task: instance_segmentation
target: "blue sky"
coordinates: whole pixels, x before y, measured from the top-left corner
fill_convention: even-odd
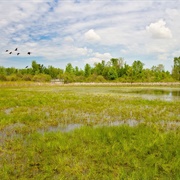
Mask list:
[[[23,68],[27,65],[31,65],[32,59],[47,66],[50,65],[64,69],[68,62],[83,69],[86,63],[93,64],[102,60],[108,61],[112,58],[117,58],[122,57],[127,64],[131,65],[134,60],[140,60],[145,64],[145,68],[151,68],[153,65],[164,64],[166,70],[171,71],[173,63],[173,58],[180,56],[180,1],[174,0],[169,1],[163,0],[111,0],[53,0],[49,1],[43,0],[0,0],[0,47],[1,51],[0,56],[0,66],[9,67]],[[19,55],[18,57],[14,50],[18,46]],[[6,49],[13,52],[11,55],[5,52]],[[26,53],[29,51],[33,53],[30,56]]]

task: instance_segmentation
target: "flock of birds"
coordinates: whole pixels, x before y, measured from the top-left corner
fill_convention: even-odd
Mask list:
[[[8,50],[4,51],[10,54],[14,53],[13,52]],[[18,48],[15,48],[14,52],[15,50],[17,53],[18,56],[20,53],[16,51],[18,51]],[[28,56],[29,55],[33,52],[27,52]]]

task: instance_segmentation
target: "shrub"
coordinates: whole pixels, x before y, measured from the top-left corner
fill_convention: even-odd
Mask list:
[[[15,74],[11,74],[13,75],[10,75],[6,77],[7,81],[18,81],[19,79],[17,75]]]
[[[22,78],[22,80],[28,81],[32,81],[33,77],[31,74],[24,74]]]
[[[5,75],[1,74],[0,75],[0,81],[7,81],[7,79]]]
[[[98,75],[95,80],[97,82],[106,82],[106,80],[102,75]]]
[[[36,74],[38,75],[33,75],[35,76],[31,79],[34,81],[37,82],[49,82],[51,80],[51,76],[46,74]]]

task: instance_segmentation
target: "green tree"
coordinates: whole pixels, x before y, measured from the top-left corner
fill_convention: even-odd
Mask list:
[[[118,75],[115,67],[110,67],[109,71],[108,72],[108,78],[109,80],[113,80],[117,79]]]
[[[152,70],[147,68],[148,69],[143,69],[142,74],[142,81],[145,82],[151,82],[153,79],[153,74]]]
[[[162,81],[165,77],[164,65],[162,64],[158,64],[160,65],[154,66],[151,68],[153,76],[153,81],[158,82]]]
[[[133,68],[132,67],[128,65],[126,68],[127,68],[127,78],[129,82],[130,80],[131,84],[134,80],[133,73]]]
[[[74,74],[77,76],[84,76],[84,71],[81,69],[80,69],[76,66],[74,70]]]
[[[84,68],[84,75],[85,77],[89,77],[91,74],[91,66],[88,64],[86,64]]]
[[[65,73],[74,74],[74,69],[71,63],[69,63],[66,65],[65,72]]]
[[[103,59],[101,63],[100,62],[98,63],[93,64],[95,65],[95,66],[93,70],[93,74],[94,73],[97,75],[102,75],[103,73],[103,71],[105,67],[105,62]]]
[[[124,65],[124,60],[121,56],[120,58],[114,58],[110,59],[111,65],[112,66],[116,68],[117,69],[119,69],[123,67]]]
[[[61,71],[61,69],[53,67],[54,66],[48,66],[48,73],[51,77],[51,78],[55,79],[59,77],[58,76]]]
[[[16,68],[12,67],[10,68],[6,68],[6,75],[16,74],[18,71]]]
[[[112,58],[110,59],[111,65],[112,66],[114,66],[112,67],[118,68],[118,59],[116,58]]]
[[[141,75],[143,68],[144,64],[140,61],[138,60],[136,61],[134,61],[132,65],[133,79],[137,80],[138,79],[142,78],[142,73]]]
[[[180,57],[174,57],[174,65],[172,70],[172,74],[173,78],[179,81],[180,81]]]
[[[39,64],[37,64],[37,63],[34,59],[32,62],[32,71],[33,75],[40,73],[39,72]]]
[[[6,69],[2,66],[0,66],[0,81],[6,81],[7,80],[6,77]]]
[[[6,68],[2,66],[0,66],[0,74],[2,75],[6,75]]]

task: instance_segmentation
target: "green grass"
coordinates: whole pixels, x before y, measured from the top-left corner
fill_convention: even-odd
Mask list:
[[[0,179],[4,180],[13,179],[115,179],[180,179],[180,128],[179,124],[180,120],[180,100],[166,101],[158,99],[150,100],[141,98],[124,92],[131,88],[135,91],[139,87],[81,86],[50,86],[47,84],[12,84],[3,85],[0,90]],[[69,125],[76,125],[81,127],[72,131],[65,129]],[[131,127],[131,122],[135,122],[135,124]],[[122,123],[122,125],[116,126]]]
[[[122,126],[116,127],[101,127],[95,128],[87,127],[83,127],[72,132],[68,133],[55,132],[40,134],[42,133],[32,133],[27,136],[17,137],[7,141],[1,148],[0,152],[1,156],[1,169],[0,178],[3,179],[83,179],[178,179],[180,175],[179,167],[180,163],[180,136],[176,133],[172,131],[167,133],[160,130],[156,127],[149,127],[144,125],[140,125],[135,127]]]

